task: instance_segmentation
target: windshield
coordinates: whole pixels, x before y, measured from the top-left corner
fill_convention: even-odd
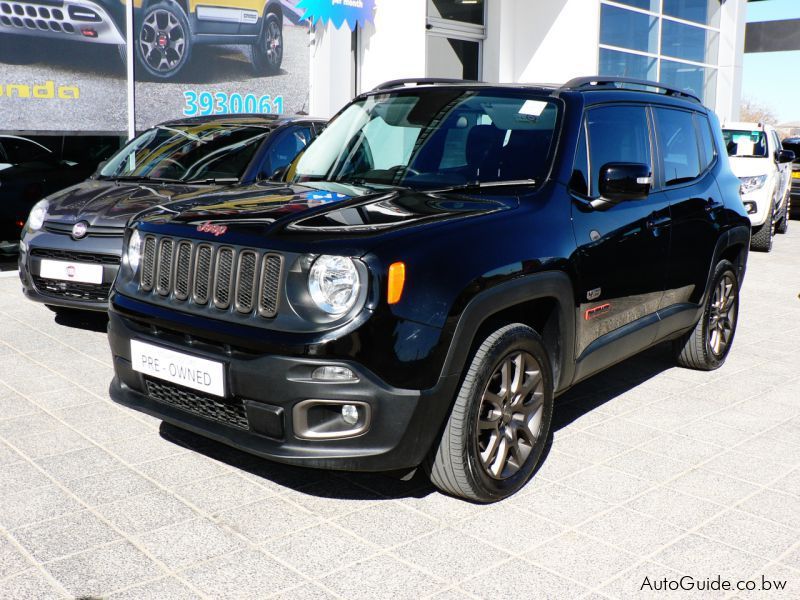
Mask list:
[[[133,140],[109,160],[100,172],[100,176],[106,178],[133,178],[178,180],[185,181],[213,179],[240,179],[264,136],[270,133],[265,127],[206,123],[201,125],[159,126],[146,131]]]
[[[428,188],[476,183],[543,179],[548,171],[553,139],[559,112],[556,101],[519,91],[502,92],[443,88],[373,95],[353,103],[338,116],[300,158],[294,170],[294,181],[326,181]]]
[[[764,131],[732,130],[725,129],[723,132],[724,140],[726,144],[728,155],[734,157],[764,157],[768,156],[768,146],[766,137]]]

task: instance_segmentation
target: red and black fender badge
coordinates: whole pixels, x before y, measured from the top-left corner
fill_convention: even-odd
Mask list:
[[[209,222],[205,222],[197,226],[197,231],[203,233],[210,233],[217,237],[221,236],[227,232],[228,228],[226,225],[216,225]]]
[[[611,308],[611,303],[607,303],[585,310],[584,317],[587,321],[591,319],[606,313],[610,312]]]

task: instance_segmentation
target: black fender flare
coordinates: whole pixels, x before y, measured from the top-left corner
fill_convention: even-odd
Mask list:
[[[570,277],[563,271],[547,271],[519,277],[500,283],[477,294],[468,303],[460,316],[448,349],[441,376],[443,378],[459,377],[463,371],[476,334],[482,323],[493,315],[503,310],[528,301],[550,298],[556,302],[558,314],[559,338],[558,348],[554,349],[558,362],[558,373],[554,375],[556,391],[561,392],[571,384],[574,375],[575,361],[574,351],[575,341],[575,330],[574,289]]]

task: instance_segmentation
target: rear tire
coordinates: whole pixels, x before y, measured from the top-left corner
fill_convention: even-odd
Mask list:
[[[428,465],[431,482],[445,493],[482,503],[499,501],[515,493],[527,483],[539,463],[548,437],[553,408],[553,383],[551,366],[541,337],[530,327],[516,322],[497,330],[485,339],[473,356],[439,443],[432,450]]]
[[[738,321],[739,305],[739,285],[737,276],[731,263],[724,260],[717,265],[707,297],[703,313],[693,330],[672,343],[678,365],[682,367],[706,371],[715,370],[724,364],[733,342]]]
[[[770,252],[772,248],[775,228],[774,219],[774,205],[771,205],[766,219],[763,225],[753,229],[751,240],[751,250],[765,252]]]

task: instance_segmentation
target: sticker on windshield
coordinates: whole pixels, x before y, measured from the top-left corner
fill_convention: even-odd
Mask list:
[[[523,104],[519,111],[519,114],[532,116],[539,117],[547,106],[548,102],[532,100],[526,100]]]

